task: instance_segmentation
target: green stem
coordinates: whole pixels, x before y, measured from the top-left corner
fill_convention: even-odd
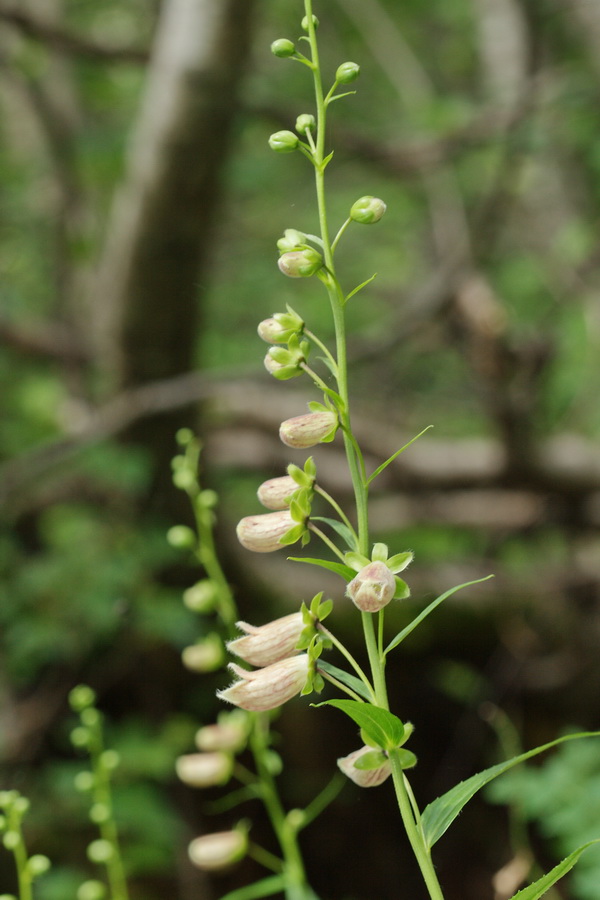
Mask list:
[[[317,627],[320,632],[331,641],[331,642],[346,659],[355,671],[373,698],[375,700],[375,694],[374,689],[365,673],[353,656],[341,642],[319,621]]]
[[[359,540],[350,521],[340,506],[323,488],[316,484],[314,488],[315,492],[324,498],[332,507],[336,511],[340,518],[357,540]]]
[[[418,863],[430,896],[431,900],[444,900],[442,891],[433,865],[429,851],[425,844],[422,834],[415,820],[411,800],[406,786],[404,773],[401,766],[398,752],[394,750],[389,752],[389,758],[391,763],[393,780],[399,808],[405,829],[410,843]]]
[[[345,562],[345,558],[344,555],[328,537],[311,521],[308,526],[310,531],[317,535],[332,551],[343,562]]]

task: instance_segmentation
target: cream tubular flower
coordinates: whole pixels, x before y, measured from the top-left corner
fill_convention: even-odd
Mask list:
[[[220,714],[217,723],[204,726],[197,731],[195,737],[195,742],[198,749],[205,752],[224,751],[231,753],[236,753],[242,750],[247,742],[249,725],[245,711],[238,710]]]
[[[304,449],[314,446],[324,440],[332,437],[338,426],[338,418],[336,413],[332,411],[320,411],[306,414],[288,419],[281,423],[279,431],[279,436],[282,442],[291,448]]]
[[[277,708],[301,692],[307,680],[309,672],[309,663],[307,653],[278,661],[266,667],[253,671],[246,670],[235,664],[230,664],[229,667],[239,679],[228,688],[216,693],[219,698],[234,705],[250,711],[263,711]]]
[[[292,518],[288,509],[275,512],[246,517],[240,520],[236,529],[238,540],[246,549],[256,552],[270,552],[284,548],[279,539],[297,524]]]
[[[295,655],[299,652],[296,647],[304,626],[302,614],[298,612],[277,619],[262,626],[256,627],[243,622],[236,623],[238,628],[246,635],[227,643],[227,649],[251,665],[262,668],[284,659]]]
[[[392,771],[390,762],[386,761],[376,768],[370,769],[360,769],[355,766],[356,761],[368,753],[374,753],[373,748],[368,746],[364,746],[345,757],[338,759],[337,762],[339,769],[356,784],[361,787],[375,787],[381,784],[388,778]]]
[[[233,768],[233,759],[229,754],[222,752],[204,752],[180,756],[176,761],[176,772],[181,781],[193,787],[202,788],[225,784],[231,776]]]
[[[193,840],[188,847],[189,856],[193,864],[204,871],[216,871],[226,868],[242,859],[246,853],[248,844],[247,833],[239,828],[234,830],[215,833],[201,836]]]
[[[259,500],[263,506],[271,510],[285,510],[289,505],[289,498],[299,487],[291,476],[287,475],[267,480],[260,485],[257,491],[257,495]]]

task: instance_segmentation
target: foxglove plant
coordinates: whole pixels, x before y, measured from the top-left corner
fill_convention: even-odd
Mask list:
[[[319,693],[327,680],[348,696],[315,704],[333,706],[348,715],[360,728],[361,745],[337,762],[341,771],[358,786],[375,787],[392,779],[402,823],[431,900],[443,900],[443,893],[430,851],[472,796],[489,781],[520,762],[564,740],[588,735],[569,735],[472,776],[421,811],[412,790],[407,772],[418,762],[414,753],[405,746],[414,728],[390,711],[385,671],[386,658],[452,593],[484,578],[451,588],[433,601],[386,644],[384,609],[393,601],[409,597],[409,588],[399,574],[412,562],[411,551],[390,553],[386,544],[372,542],[369,521],[369,489],[374,480],[412,441],[369,474],[361,448],[352,428],[348,372],[345,313],[348,301],[369,285],[374,275],[348,291],[338,273],[335,253],[348,227],[378,224],[387,210],[383,199],[367,195],[358,198],[335,233],[330,226],[324,176],[334,154],[326,151],[327,120],[331,104],[354,93],[344,89],[359,77],[360,67],[350,60],[338,66],[331,87],[326,91],[320,64],[313,0],[304,0],[303,34],[295,41],[283,37],[272,42],[271,51],[277,57],[304,65],[312,77],[316,111],[298,115],[294,130],[280,130],[269,137],[269,148],[278,153],[301,153],[314,172],[318,235],[288,228],[277,242],[280,273],[293,279],[313,278],[320,282],[329,300],[335,334],[335,347],[331,349],[308,328],[304,318],[288,306],[287,312],[277,312],[257,326],[260,337],[271,345],[264,362],[275,379],[309,378],[322,396],[309,404],[309,411],[283,421],[278,434],[286,446],[303,450],[334,439],[339,432],[343,441],[354,498],[354,509],[348,513],[320,486],[314,461],[309,457],[303,469],[290,464],[285,475],[262,484],[257,495],[268,512],[243,518],[236,528],[239,540],[248,551],[268,553],[317,537],[331,554],[324,557],[300,557],[292,560],[326,568],[342,578],[340,593],[355,605],[361,622],[368,666],[363,667],[322,622],[333,606],[319,594],[300,610],[303,627],[293,642],[300,621],[292,615],[257,628],[241,623],[245,635],[229,643],[229,650],[257,668],[249,670],[234,663],[229,666],[236,677],[231,686],[217,692],[220,699],[251,712],[275,709],[298,694]],[[538,900],[572,867],[587,845],[576,851],[544,877],[515,894],[514,900]],[[327,369],[328,383],[307,363],[312,348],[317,348]],[[322,659],[323,651],[334,648],[343,656],[347,669],[341,669]],[[315,515],[312,506],[319,500],[333,509],[334,518]],[[268,883],[254,887],[251,897],[268,896],[272,892]]]

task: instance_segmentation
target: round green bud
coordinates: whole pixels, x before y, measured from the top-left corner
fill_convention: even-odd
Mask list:
[[[296,118],[295,129],[300,134],[304,134],[308,131],[313,131],[316,127],[316,122],[315,117],[311,114],[301,114]]]
[[[294,43],[288,39],[282,38],[272,42],[270,47],[272,54],[279,58],[287,58],[292,56],[295,54],[296,50]]]
[[[103,751],[100,757],[100,762],[106,771],[114,771],[119,766],[121,758],[119,752],[113,749],[108,749]]]
[[[18,899],[15,895],[9,894],[3,894],[1,895],[0,896],[0,900],[18,900]]]
[[[48,856],[37,854],[30,857],[27,864],[28,869],[32,878],[38,877],[48,871],[51,864]]]
[[[283,253],[278,262],[278,266],[281,272],[289,277],[309,277],[313,275],[323,267],[323,259],[320,253],[312,248],[305,248],[305,249]]]
[[[5,848],[9,851],[14,851],[22,842],[21,836],[18,831],[10,830],[3,835],[2,842]]]
[[[81,793],[87,792],[93,789],[95,781],[93,774],[89,771],[81,771],[74,776],[74,785],[76,790]]]
[[[205,489],[200,492],[198,497],[198,501],[203,508],[208,509],[214,508],[218,502],[218,495],[214,490],[210,489]]]
[[[357,223],[366,224],[373,224],[379,221],[385,213],[387,207],[383,200],[370,196],[364,196],[355,202],[351,208],[350,213],[350,218]]]
[[[194,473],[189,470],[189,469],[181,467],[182,468],[175,468],[173,474],[172,479],[175,486],[176,487],[182,490],[188,490],[194,487],[196,481]]]
[[[186,607],[193,612],[206,613],[213,611],[219,594],[218,586],[211,579],[204,579],[187,589],[183,594],[183,602]]]
[[[19,796],[15,798],[13,805],[13,809],[21,816],[26,814],[30,808],[30,802],[27,798],[22,796]]]
[[[360,71],[360,66],[354,62],[348,61],[341,64],[336,71],[336,81],[341,84],[348,84],[353,82],[359,77]]]
[[[103,900],[106,896],[106,887],[102,882],[95,880],[90,880],[81,884],[76,895],[77,900]]]
[[[193,530],[187,526],[183,525],[176,525],[168,529],[166,537],[169,544],[173,547],[180,549],[192,548],[196,542],[196,536]]]
[[[302,20],[301,26],[304,31],[308,31],[308,19],[305,15]],[[319,21],[317,17],[313,13],[312,17],[312,21],[315,29],[319,27]]]
[[[269,145],[274,152],[285,153],[295,151],[299,145],[299,139],[297,135],[290,131],[286,130],[282,130],[271,135],[268,140]]]
[[[88,728],[93,728],[97,726],[101,719],[101,715],[98,710],[92,707],[89,707],[81,711],[81,723]]]
[[[90,733],[88,729],[79,725],[70,732],[70,740],[74,747],[81,748],[85,748],[89,745],[90,739]]]
[[[90,820],[95,824],[101,824],[106,822],[110,817],[110,810],[106,803],[99,802],[92,805],[89,811]]]
[[[76,712],[80,712],[88,707],[92,706],[96,700],[96,693],[87,685],[83,684],[79,684],[71,690],[68,697],[71,708]]]
[[[107,840],[99,839],[88,844],[87,853],[89,860],[96,863],[105,863],[113,857],[114,853],[114,846]]]

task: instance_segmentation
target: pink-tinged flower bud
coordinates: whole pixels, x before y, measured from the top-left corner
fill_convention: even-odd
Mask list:
[[[283,548],[280,539],[292,528],[297,524],[292,518],[288,509],[275,512],[246,517],[239,521],[236,530],[238,540],[246,549],[256,552],[271,552]]]
[[[195,734],[195,743],[199,750],[206,752],[224,751],[230,753],[237,753],[243,749],[247,742],[249,726],[248,716],[245,711],[237,709],[219,716],[217,723],[201,727]]]
[[[176,761],[176,771],[180,780],[190,786],[202,788],[226,784],[232,775],[233,767],[233,758],[229,753],[220,752],[205,752],[180,756]]]
[[[234,830],[215,833],[201,836],[193,840],[188,847],[189,856],[193,864],[204,871],[215,871],[227,868],[240,860],[246,855],[248,844],[247,832],[239,828]]]
[[[299,147],[299,139],[297,135],[288,130],[282,130],[271,135],[268,140],[269,145],[272,150],[282,153],[293,152]]]
[[[257,328],[257,331],[262,340],[268,343],[283,343],[287,342],[289,335],[289,331],[281,326],[273,316],[260,322]]]
[[[381,784],[390,776],[392,771],[390,762],[386,761],[375,768],[369,768],[365,769],[357,768],[355,764],[359,759],[367,754],[376,754],[372,747],[364,746],[343,758],[338,759],[337,762],[339,769],[356,784],[361,787],[375,787]]]
[[[287,475],[267,480],[262,483],[257,490],[257,496],[262,505],[268,509],[273,510],[281,510],[286,509],[289,505],[289,499],[291,494],[298,489],[298,485],[291,476]]]
[[[341,84],[348,84],[354,81],[359,77],[360,71],[360,66],[354,62],[348,61],[341,64],[336,71],[336,81]]]
[[[295,655],[300,651],[296,649],[304,624],[302,614],[298,612],[277,619],[262,626],[256,627],[243,622],[236,623],[238,628],[244,632],[246,636],[230,641],[227,645],[228,650],[250,664],[257,667],[267,667],[278,661]]]
[[[396,588],[395,577],[384,563],[380,561],[374,561],[365,566],[347,586],[346,594],[360,610],[367,612],[377,612],[388,604],[393,598]]]
[[[182,652],[182,661],[184,666],[191,671],[200,672],[210,672],[214,671],[222,666],[224,662],[224,650],[223,643],[219,635],[215,634],[211,634],[197,643],[184,648]]]
[[[370,196],[365,196],[358,199],[352,206],[350,212],[350,218],[357,223],[366,224],[373,224],[379,221],[385,213],[387,206],[383,200]]]
[[[336,413],[332,411],[309,413],[286,420],[280,425],[279,436],[283,443],[292,448],[303,449],[311,447],[333,436],[338,426],[338,418]]]
[[[216,693],[219,698],[249,711],[261,711],[275,709],[301,692],[307,680],[309,672],[309,662],[307,653],[281,660],[266,667],[249,672],[233,663],[228,667],[240,678],[228,688]]]
[[[283,274],[289,277],[309,277],[313,275],[323,267],[323,259],[320,253],[312,248],[301,249],[283,253],[278,260],[278,267]]]

